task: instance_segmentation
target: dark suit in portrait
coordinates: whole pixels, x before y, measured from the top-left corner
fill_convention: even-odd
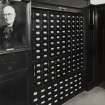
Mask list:
[[[5,25],[0,28],[0,43],[1,49],[13,48],[17,48],[21,46],[23,43],[24,32],[25,32],[23,25],[14,24],[13,27],[8,27]]]

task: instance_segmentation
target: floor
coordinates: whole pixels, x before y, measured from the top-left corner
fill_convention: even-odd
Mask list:
[[[85,91],[75,97],[63,104],[64,105],[105,105],[105,88],[102,86],[98,87],[96,87],[91,90],[87,92],[88,91]]]

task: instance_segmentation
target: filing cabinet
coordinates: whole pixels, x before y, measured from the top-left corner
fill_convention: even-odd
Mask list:
[[[85,19],[82,12],[80,11],[75,13],[66,11],[55,10],[47,9],[42,8],[32,7],[32,13],[31,17],[32,21],[32,62],[34,73],[34,84],[33,103],[36,105],[58,105],[62,103],[71,97],[72,97],[80,92],[85,88],[86,62],[86,58],[85,53],[86,55],[85,46]]]

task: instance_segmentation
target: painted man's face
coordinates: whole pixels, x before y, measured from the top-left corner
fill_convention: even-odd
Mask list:
[[[3,8],[3,14],[5,22],[7,25],[8,26],[13,26],[13,25],[16,15],[14,8],[10,6],[7,6]]]

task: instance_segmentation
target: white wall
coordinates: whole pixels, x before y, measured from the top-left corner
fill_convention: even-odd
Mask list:
[[[105,4],[105,0],[90,0],[90,4],[98,5],[99,4]]]

